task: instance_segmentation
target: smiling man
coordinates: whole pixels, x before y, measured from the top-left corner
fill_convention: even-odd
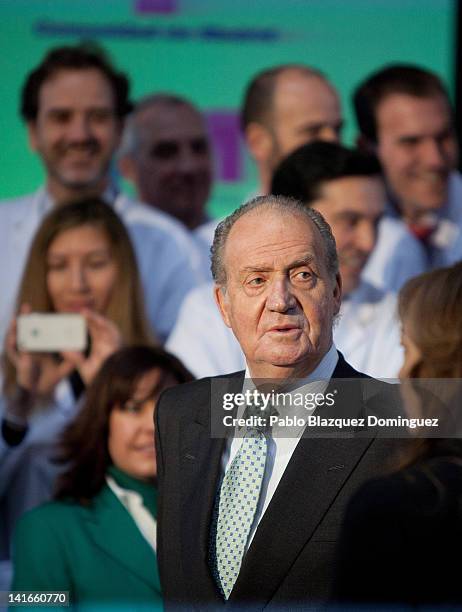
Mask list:
[[[321,213],[330,226],[336,241],[344,296],[349,296],[360,284],[362,271],[375,245],[377,228],[385,207],[385,192],[380,165],[375,156],[334,143],[317,142],[300,147],[284,159],[274,173],[271,185],[272,194],[296,198]]]
[[[227,600],[233,609],[285,609],[327,600],[332,573],[333,555],[340,513],[352,490],[362,480],[371,476],[389,451],[384,443],[364,438],[304,438],[302,426],[291,438],[272,438],[247,432],[242,440],[236,433],[227,439],[213,437],[213,418],[220,419],[220,401],[210,378],[167,391],[158,402],[156,426],[160,501],[158,541],[158,557],[166,608],[192,610],[216,609]],[[216,228],[212,261],[216,298],[225,323],[231,327],[246,357],[246,375],[258,387],[265,378],[282,384],[295,383],[312,392],[320,383],[325,391],[331,379],[348,378],[360,383],[362,375],[347,364],[332,342],[332,324],[340,308],[341,287],[335,243],[330,229],[320,214],[297,201],[283,197],[261,196],[243,205]],[[249,381],[244,381],[244,372],[237,372],[223,382],[227,393],[239,394]],[[341,392],[335,409],[340,415],[364,405],[360,395],[348,406]],[[249,449],[254,460],[246,461]],[[258,448],[248,448],[257,439]]]
[[[452,261],[451,253],[462,232],[462,180],[456,170],[458,158],[458,146],[454,126],[452,109],[447,90],[438,76],[430,71],[417,66],[401,64],[387,66],[371,75],[359,85],[354,94],[354,105],[360,133],[359,142],[364,146],[375,151],[382,164],[387,184],[389,200],[385,219],[380,230],[380,245],[369,265],[368,278],[379,277],[384,266],[393,267],[398,271],[404,264],[402,254],[406,247],[390,252],[390,245],[393,241],[393,228],[389,228],[389,219],[400,220],[408,230],[409,235],[417,239],[425,252],[425,269],[446,265]],[[421,271],[415,270],[413,276]]]
[[[86,68],[70,70],[62,67],[44,79],[39,90],[33,92],[34,83],[29,80],[25,87],[22,112],[27,121],[29,140],[32,150],[39,154],[47,172],[47,190],[59,202],[103,191],[109,185],[108,172],[113,152],[120,138],[121,118],[114,110],[114,93],[106,76],[96,67],[87,66]]]
[[[40,156],[45,172],[45,185],[34,194],[0,203],[0,241],[4,263],[0,272],[2,291],[0,299],[0,337],[4,333],[11,317],[16,293],[27,252],[33,236],[43,217],[54,206],[96,195],[104,198],[122,218],[134,243],[144,287],[147,314],[157,336],[162,340],[169,334],[184,296],[199,281],[199,274],[191,263],[196,263],[199,271],[200,257],[195,245],[179,223],[167,215],[151,209],[120,194],[111,180],[110,171],[111,160],[119,143],[125,115],[131,110],[128,78],[114,68],[101,50],[92,46],[78,45],[51,49],[38,66],[27,75],[21,97],[21,115],[26,123],[31,149]]]

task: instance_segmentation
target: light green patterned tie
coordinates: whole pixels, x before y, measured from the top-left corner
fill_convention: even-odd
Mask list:
[[[256,429],[248,430],[236,455],[225,475],[221,486],[220,493],[216,537],[216,568],[225,598],[228,599],[238,576],[248,538],[253,522],[259,499],[265,468],[267,452],[267,439],[264,433]]]

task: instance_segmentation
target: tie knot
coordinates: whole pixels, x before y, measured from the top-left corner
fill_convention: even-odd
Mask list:
[[[246,424],[247,431],[255,430],[266,435],[270,435],[271,430],[273,423],[272,417],[278,417],[279,413],[272,403],[264,407],[253,403],[246,406],[244,414],[244,418],[251,421]]]

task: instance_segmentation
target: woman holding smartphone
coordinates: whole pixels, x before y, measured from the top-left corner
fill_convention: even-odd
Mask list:
[[[21,351],[17,346],[17,318],[13,319],[8,332],[3,360],[3,394],[0,405],[1,428],[0,443],[0,520],[4,527],[0,540],[0,556],[8,559],[9,536],[18,517],[26,510],[50,498],[58,469],[53,460],[56,440],[65,426],[76,417],[79,407],[79,399],[105,359],[122,345],[149,343],[152,339],[145,317],[135,256],[127,231],[116,213],[99,199],[88,199],[56,208],[44,219],[36,234],[29,253],[17,299],[16,314],[37,313],[79,313],[85,318],[89,337],[87,348],[83,352],[65,351],[58,354]]]

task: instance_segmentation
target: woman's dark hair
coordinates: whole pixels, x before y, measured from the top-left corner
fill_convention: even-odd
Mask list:
[[[171,376],[179,384],[193,380],[192,376],[179,360],[160,347],[132,346],[118,351],[107,359],[88,389],[83,407],[77,417],[65,431],[61,439],[58,462],[68,465],[67,470],[58,478],[55,499],[71,499],[86,504],[100,491],[104,484],[106,472],[111,460],[108,450],[109,418],[114,407],[122,407],[132,397],[139,379],[151,369],[160,369],[163,373],[154,392],[162,390]]]

